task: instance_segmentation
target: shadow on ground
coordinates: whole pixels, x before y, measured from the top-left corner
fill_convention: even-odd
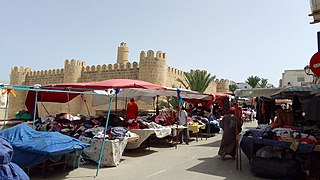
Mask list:
[[[136,148],[138,149],[133,149],[127,150],[127,149],[123,152],[122,156],[133,157],[137,157],[146,156],[157,152],[159,152],[151,149],[150,150],[147,148]]]
[[[201,158],[197,160],[202,161],[202,162],[186,170],[189,171],[206,174],[220,177],[224,179],[230,180],[249,179],[262,179],[257,177],[252,178],[252,174],[253,173],[249,172],[244,173],[244,171],[249,171],[250,168],[246,158],[245,159],[243,155],[242,158],[242,171],[238,170],[236,170],[236,160],[232,159],[231,157],[226,159],[227,160],[222,160],[218,155],[211,158]]]
[[[197,146],[201,146],[204,147],[202,146],[213,147],[220,147],[221,141],[222,140],[218,140],[216,141],[204,144],[198,145],[194,145]]]

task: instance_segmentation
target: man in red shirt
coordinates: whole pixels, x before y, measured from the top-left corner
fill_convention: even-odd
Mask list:
[[[127,117],[128,121],[130,119],[136,119],[138,114],[138,107],[136,103],[134,102],[134,98],[131,98],[130,101],[127,106]]]

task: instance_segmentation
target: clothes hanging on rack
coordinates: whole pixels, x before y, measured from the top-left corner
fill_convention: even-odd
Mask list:
[[[274,99],[270,99],[265,97],[257,97],[255,100],[257,104],[256,107],[256,119],[258,120],[258,124],[268,124],[270,123],[270,119],[273,119],[275,115],[275,101]]]

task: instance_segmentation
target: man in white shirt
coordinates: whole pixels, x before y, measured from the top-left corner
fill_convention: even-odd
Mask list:
[[[184,107],[183,106],[180,110],[180,112],[178,108],[177,109],[177,116],[179,119],[179,125],[182,125],[188,127],[187,120],[188,115]],[[188,140],[189,142],[189,135],[188,128],[186,128],[182,130],[180,134],[180,139],[181,137],[180,143],[181,145],[184,141],[184,138],[187,145],[189,144]]]

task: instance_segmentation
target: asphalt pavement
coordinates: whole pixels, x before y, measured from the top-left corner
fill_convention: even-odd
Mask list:
[[[213,136],[206,139],[203,135],[202,141],[199,137],[198,142],[192,140],[189,145],[183,144],[179,144],[176,148],[165,142],[157,143],[152,143],[150,148],[125,151],[122,157],[121,163],[116,167],[112,167],[100,168],[98,176],[95,177],[97,165],[95,163],[88,161],[75,170],[63,171],[59,171],[53,170],[46,173],[46,179],[66,179],[85,180],[89,179],[138,180],[146,180],[150,179],[155,180],[167,180],[194,179],[198,180],[215,179],[235,180],[248,179],[262,179],[255,176],[250,172],[249,162],[243,153],[242,156],[242,171],[236,170],[236,160],[231,159],[222,160],[218,154],[218,152],[221,140],[221,134],[216,134]],[[248,122],[243,125],[244,130],[248,128],[257,126],[256,122]],[[40,172],[38,173],[32,173],[30,177],[32,179],[43,179]]]

